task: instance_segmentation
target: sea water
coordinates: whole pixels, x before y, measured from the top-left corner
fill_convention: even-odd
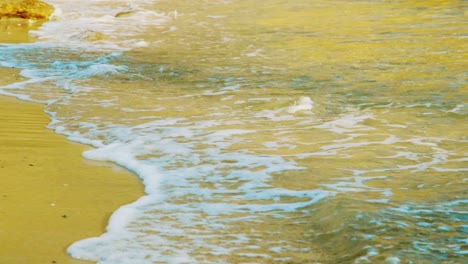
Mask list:
[[[465,1],[403,1],[217,0],[211,1],[121,0],[79,1],[49,0],[57,8],[50,21],[31,33],[39,39],[34,44],[0,44],[0,66],[20,68],[27,80],[1,87],[0,93],[47,104],[45,110],[51,117],[49,128],[74,140],[95,147],[82,155],[89,159],[112,161],[134,172],[144,182],[146,195],[114,212],[103,235],[75,242],[67,250],[72,257],[108,263],[464,263],[468,255],[467,164],[466,13]]]

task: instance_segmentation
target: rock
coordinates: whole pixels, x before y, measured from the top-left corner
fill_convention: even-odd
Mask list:
[[[0,18],[12,18],[35,19],[48,19],[55,9],[50,5],[41,1],[33,0],[0,0]]]

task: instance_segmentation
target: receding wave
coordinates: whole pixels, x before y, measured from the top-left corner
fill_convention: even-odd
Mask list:
[[[52,20],[33,33],[40,39],[36,44],[0,44],[0,66],[19,68],[26,79],[0,88],[0,93],[47,104],[45,110],[51,117],[49,128],[73,140],[95,147],[82,155],[89,159],[112,161],[135,173],[144,182],[146,195],[114,212],[103,235],[78,241],[68,248],[70,256],[106,263],[459,263],[466,257],[466,113],[463,71],[461,59],[463,36],[459,35],[463,17],[457,4],[447,4],[436,10],[428,4],[378,1],[370,5],[361,1],[293,1],[289,3],[273,0],[264,5],[252,5],[250,1],[170,3],[163,1],[84,1],[73,3],[53,0],[57,10]],[[346,6],[348,11],[337,15],[337,4]]]

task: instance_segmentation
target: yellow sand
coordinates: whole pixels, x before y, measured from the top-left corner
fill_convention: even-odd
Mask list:
[[[66,253],[66,248],[75,241],[92,236],[97,236],[104,232],[110,214],[120,206],[135,200],[143,194],[142,186],[137,178],[123,169],[109,163],[87,161],[80,155],[89,147],[73,143],[45,128],[50,118],[44,113],[42,105],[20,101],[14,98],[0,96],[0,264],[89,263],[72,259]],[[0,68],[0,86],[19,78],[17,69]]]

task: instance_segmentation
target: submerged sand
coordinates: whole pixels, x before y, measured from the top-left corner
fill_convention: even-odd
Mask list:
[[[56,134],[45,128],[50,119],[43,111],[43,105],[20,101],[14,98],[0,96],[0,246],[0,263],[18,264],[23,263],[90,263],[73,259],[66,254],[66,248],[73,242],[85,238],[99,235],[103,233],[110,215],[120,206],[135,200],[143,194],[143,189],[139,180],[133,175],[119,167],[109,163],[87,161],[80,155],[89,147],[67,141],[65,137]],[[0,68],[0,86],[19,79],[18,70]]]

